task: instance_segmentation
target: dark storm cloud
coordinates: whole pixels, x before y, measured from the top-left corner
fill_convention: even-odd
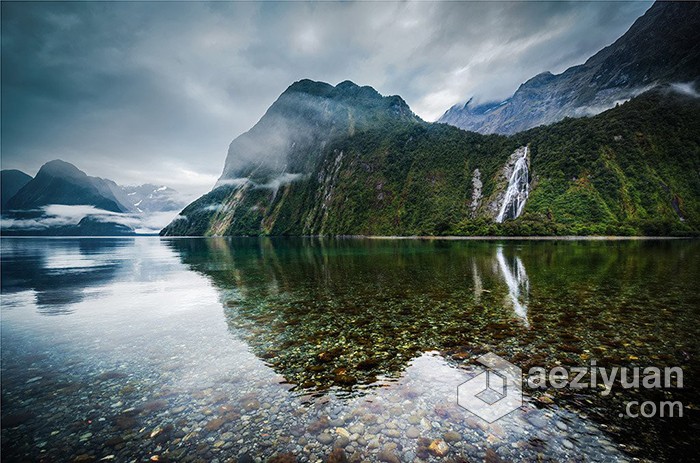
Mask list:
[[[122,183],[160,182],[195,195],[209,189],[221,171],[228,143],[255,123],[274,100],[292,81],[308,78],[336,83],[346,79],[377,88],[383,94],[401,94],[418,114],[431,121],[453,104],[473,96],[481,101],[504,98],[530,77],[545,70],[558,72],[585,59],[620,36],[651,3],[485,2],[343,3],[183,3],[134,2],[2,3],[2,168],[19,168],[33,175],[43,162],[57,157],[72,162],[90,174],[111,178]]]

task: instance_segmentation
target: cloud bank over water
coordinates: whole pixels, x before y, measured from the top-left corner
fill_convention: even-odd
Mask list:
[[[120,224],[132,228],[138,234],[156,234],[176,217],[179,211],[151,212],[147,214],[125,213],[112,212],[87,205],[61,205],[55,204],[46,206],[36,211],[37,216],[28,218],[15,218],[1,217],[0,222],[1,229],[34,230],[39,230],[64,226],[76,225],[83,219],[88,217],[99,222]]]

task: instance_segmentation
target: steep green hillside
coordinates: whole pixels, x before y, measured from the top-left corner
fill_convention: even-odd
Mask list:
[[[656,235],[683,234],[700,230],[700,99],[684,96],[666,89],[658,89],[593,118],[566,120],[552,126],[537,128],[513,137],[532,145],[533,157],[532,192],[521,221],[542,221],[548,216],[568,233],[611,233]]]
[[[435,235],[692,234],[700,231],[700,100],[660,88],[592,118],[571,119],[511,136],[479,135],[441,124],[429,124],[410,117],[370,117],[371,121],[326,141],[293,176],[283,169],[277,181],[257,182],[244,178],[224,183],[186,208],[177,219],[160,233],[164,235]],[[522,216],[498,224],[495,219],[501,207],[517,148],[528,146],[529,194]],[[386,108],[363,108],[364,114],[386,114]],[[296,109],[285,108],[289,115],[297,115]],[[352,107],[352,99],[344,102]]]

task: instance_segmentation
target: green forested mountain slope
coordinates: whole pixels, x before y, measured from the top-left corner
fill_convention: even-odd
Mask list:
[[[298,132],[293,140],[276,140],[275,163],[265,176],[253,179],[252,169],[226,170],[218,187],[183,210],[180,216],[160,233],[164,235],[476,235],[487,234],[524,235],[537,234],[692,234],[700,231],[700,99],[663,88],[646,93],[618,107],[591,118],[570,119],[510,136],[480,135],[442,124],[429,124],[417,119],[399,97],[381,98],[374,92],[373,106],[344,96],[341,110],[316,110],[335,106],[328,95],[304,94],[304,112],[334,115],[304,128],[309,144],[300,147]],[[528,146],[529,194],[521,217],[496,224],[517,149]],[[276,121],[309,119],[293,106],[273,107],[265,117],[274,112]],[[261,129],[260,140],[279,135]],[[237,153],[230,151],[227,166],[235,163]],[[328,124],[336,128],[328,138]],[[292,147],[281,153],[278,146]],[[357,119],[368,122],[352,124]]]

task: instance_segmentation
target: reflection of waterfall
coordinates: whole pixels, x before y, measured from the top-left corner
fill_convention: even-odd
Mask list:
[[[513,268],[509,266],[503,254],[503,249],[499,246],[496,256],[502,275],[509,289],[509,296],[512,302],[515,314],[522,319],[528,328],[529,324],[527,317],[527,299],[529,292],[529,281],[523,264],[520,258],[515,256]]]
[[[476,261],[472,261],[472,270],[474,289],[474,298],[476,303],[480,303],[483,290],[483,284],[476,265]]]
[[[529,177],[528,164],[528,154],[529,150],[527,146],[515,151],[514,155],[518,156],[517,160],[515,163],[499,213],[496,218],[496,222],[500,223],[508,219],[516,219],[522,212],[528,197],[528,181]]]

